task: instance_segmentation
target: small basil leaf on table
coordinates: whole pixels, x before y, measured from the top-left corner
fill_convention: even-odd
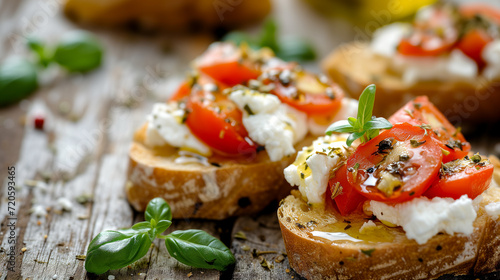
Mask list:
[[[230,250],[218,239],[201,230],[178,230],[166,236],[165,244],[170,255],[180,262],[193,267],[201,268],[216,269],[221,271],[226,270],[228,266],[234,263],[235,259]]]
[[[44,68],[46,67],[50,64],[51,60],[51,54],[49,54],[45,45],[41,40],[37,38],[31,37],[32,38],[28,38],[28,40],[27,44],[29,48],[30,49],[35,53],[38,59],[38,65]]]
[[[63,67],[72,72],[86,72],[98,67],[101,63],[103,52],[103,50],[98,40],[94,36],[87,32],[81,31],[75,31],[64,35],[64,36],[58,44],[54,53],[53,60]]]
[[[106,231],[102,232],[93,239],[89,245],[85,262],[85,269],[89,272],[97,274],[101,274],[112,269],[119,269],[132,263],[143,257],[148,251],[153,240],[150,235],[151,226],[147,227],[142,224],[129,229],[112,231]]]
[[[34,91],[35,91],[38,86],[38,82],[36,68],[32,63],[25,59],[20,57],[11,57],[2,64],[0,66],[0,106],[8,105],[16,102],[24,98]]]
[[[145,220],[151,223],[153,227],[157,228],[158,233],[162,233],[171,225],[172,215],[170,207],[163,198],[154,198],[149,202],[145,212]]]

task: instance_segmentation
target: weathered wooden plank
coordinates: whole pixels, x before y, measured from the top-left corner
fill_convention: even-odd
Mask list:
[[[275,210],[269,213],[254,217],[241,217],[237,219],[232,232],[233,242],[232,240],[231,248],[237,260],[232,277],[235,279],[300,279],[300,276],[290,269],[282,236]]]

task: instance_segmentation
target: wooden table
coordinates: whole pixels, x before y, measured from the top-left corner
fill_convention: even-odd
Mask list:
[[[123,31],[93,30],[105,46],[105,61],[100,69],[85,75],[71,75],[51,69],[42,77],[43,85],[34,95],[19,104],[0,110],[0,180],[7,180],[7,168],[14,165],[16,188],[14,215],[8,214],[6,182],[0,194],[1,243],[0,256],[0,279],[108,279],[109,274],[119,279],[289,279],[301,278],[290,269],[273,205],[257,216],[233,218],[221,221],[177,220],[168,230],[195,228],[204,229],[230,246],[237,260],[236,265],[227,272],[192,268],[179,263],[168,255],[164,246],[159,239],[146,256],[131,266],[98,276],[86,274],[80,255],[85,255],[89,241],[102,230],[127,227],[143,219],[143,214],[134,212],[124,196],[125,174],[127,166],[127,154],[133,131],[143,123],[154,102],[163,101],[183,77],[189,61],[201,53],[214,38],[208,35],[188,36],[174,35],[149,36],[131,34]],[[32,0],[14,1],[0,1],[0,61],[13,54],[26,55],[24,36],[35,35],[48,42],[55,41],[62,33],[79,27],[63,17],[57,0],[39,1]],[[355,34],[352,28],[344,21],[319,18],[310,8],[300,1],[276,0],[274,13],[284,34],[297,33],[309,38],[318,45],[320,58],[341,42],[351,40]],[[7,271],[10,228],[10,218],[17,218],[14,236],[16,241],[15,272]],[[493,152],[497,138],[478,137],[475,138],[482,152]],[[46,115],[45,129],[41,131],[33,128],[33,115]],[[71,211],[62,211],[56,200],[62,197],[69,199],[73,206]],[[31,210],[38,207],[46,210],[47,215],[38,217]],[[273,264],[275,268],[267,269],[262,266],[263,258]],[[233,238],[238,232],[244,232],[246,240]],[[295,20],[298,13],[303,20]]]

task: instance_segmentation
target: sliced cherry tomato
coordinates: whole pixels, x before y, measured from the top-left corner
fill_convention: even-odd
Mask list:
[[[398,46],[398,52],[403,55],[412,56],[438,56],[445,53],[449,52],[453,47],[456,41],[456,37],[454,38],[440,38],[439,36],[432,34],[427,34],[420,32],[415,32],[408,38],[403,38]]]
[[[217,82],[209,76],[202,74],[196,74],[192,76],[189,76],[187,80],[181,83],[181,84],[177,90],[170,98],[169,101],[178,101],[190,95],[191,89],[195,84],[204,87],[208,87],[220,92],[229,87],[221,82]]]
[[[444,151],[443,162],[448,162],[457,159],[461,159],[467,155],[471,148],[470,144],[465,139],[461,132],[455,128],[437,108],[429,101],[427,96],[420,96],[409,102],[389,118],[389,121],[394,124],[406,122],[415,125],[419,125],[423,127],[430,126],[430,129],[427,130],[430,134],[441,142],[441,147]]]
[[[471,3],[469,4],[465,4],[460,6],[459,10],[462,15],[468,18],[472,18],[477,15],[479,15],[484,16],[493,21],[497,24],[500,25],[500,10],[493,7],[489,5],[480,3]]]
[[[242,113],[233,102],[224,95],[218,92],[210,92],[202,89],[198,86],[195,86],[188,100],[187,107],[189,111],[186,120],[186,124],[194,135],[206,144],[218,152],[225,155],[238,155],[255,152],[257,147],[250,139],[246,130],[242,123]]]
[[[490,185],[494,169],[492,164],[486,159],[482,159],[478,154],[470,158],[468,156],[461,160],[456,160],[443,165],[439,173],[439,177],[423,195],[430,198],[437,197],[450,197],[456,200],[465,194],[470,198],[473,199],[485,191]]]
[[[334,115],[340,108],[341,102],[345,95],[342,89],[337,85],[327,79],[301,69],[293,68],[276,69],[276,68],[265,72],[261,77],[263,84],[271,84],[275,86],[270,92],[276,95],[281,101],[311,116],[317,116]]]
[[[457,44],[457,48],[459,49],[466,55],[472,59],[477,63],[479,69],[481,69],[485,66],[485,62],[482,57],[482,51],[486,45],[493,41],[493,37],[484,29],[477,28],[468,31],[461,39]]]
[[[246,83],[249,79],[256,79],[261,73],[258,61],[254,59],[250,58],[248,54],[251,50],[244,47],[239,48],[232,44],[228,43],[217,43],[210,46],[208,50],[196,61],[196,66],[199,71],[211,77],[217,81],[221,82],[230,86]]]
[[[331,195],[340,192],[340,194],[336,195],[333,200],[334,200],[337,207],[342,216],[346,216],[355,210],[358,206],[358,205],[366,200],[366,198],[357,192],[352,185],[348,182],[347,177],[347,169],[345,164],[336,171],[335,176],[330,179],[328,184],[330,192],[327,192],[328,197],[326,197],[327,200],[331,200]]]
[[[455,20],[451,12],[447,9],[441,7],[432,9],[432,14],[429,20],[416,22],[412,33],[409,37],[402,39],[398,47],[398,52],[403,55],[414,56],[438,56],[451,50],[458,39],[458,32]]]
[[[186,81],[182,82],[176,91],[176,92],[173,93],[169,100],[170,101],[177,101],[181,100],[186,97],[190,95],[191,91],[191,84],[189,81]]]
[[[369,199],[387,202],[403,202],[419,196],[425,192],[437,175],[441,165],[442,153],[437,141],[425,132],[422,128],[406,123],[394,125],[392,129],[383,132],[372,140],[360,145],[347,161],[348,181],[358,192]]]

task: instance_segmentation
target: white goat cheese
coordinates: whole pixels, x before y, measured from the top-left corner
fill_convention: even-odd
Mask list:
[[[498,39],[486,45],[482,52],[482,57],[485,61],[487,65],[483,72],[483,74],[486,78],[491,80],[495,78],[500,76],[500,40]]]
[[[174,103],[156,103],[153,107],[152,113],[148,115],[147,120],[146,144],[153,147],[168,144],[174,147],[195,151],[203,155],[210,155],[211,151],[210,148],[193,135],[187,126],[182,121],[185,115],[185,110],[179,107]]]
[[[486,213],[491,216],[495,220],[499,218],[500,214],[500,202],[492,202],[485,206]]]
[[[285,179],[292,185],[299,186],[299,190],[303,197],[307,198],[309,203],[323,203],[326,190],[329,178],[329,172],[338,164],[342,161],[341,159],[345,152],[345,137],[333,135],[321,137],[314,141],[312,146],[303,148],[298,154],[295,162],[284,170]]]
[[[251,139],[257,143],[264,146],[271,160],[276,161],[280,160],[284,157],[295,153],[294,144],[303,139],[307,133],[307,116],[303,113],[296,110],[282,103],[276,96],[269,94],[264,94],[256,91],[244,89],[240,89],[232,92],[229,97],[239,108],[243,113],[243,123]]]
[[[449,234],[459,233],[470,235],[473,231],[473,222],[477,215],[473,204],[473,200],[464,195],[456,200],[449,198],[442,198],[436,197],[431,200],[425,197],[418,197],[406,202],[393,205],[389,205],[382,202],[374,201],[370,201],[368,209],[380,220],[388,222],[402,227],[406,233],[407,239],[414,239],[419,244],[424,244],[431,238],[440,232],[445,232]]]
[[[387,57],[393,57],[396,53],[399,43],[411,30],[411,25],[407,23],[392,23],[376,30],[373,35],[373,38],[370,45],[371,50],[376,54]]]

